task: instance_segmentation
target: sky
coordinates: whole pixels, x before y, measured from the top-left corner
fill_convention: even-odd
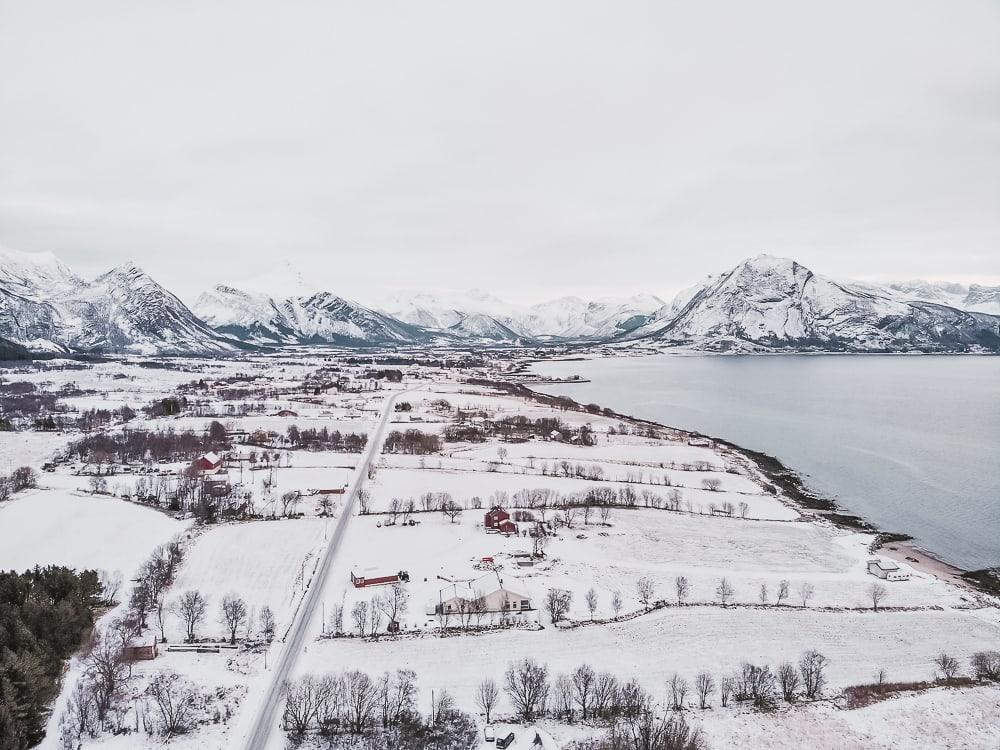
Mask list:
[[[568,294],[595,297],[670,293],[762,252],[792,257],[821,274],[874,281],[917,278],[1000,284],[1000,2],[843,1],[829,2],[472,2],[144,0],[0,0],[0,245],[27,252],[50,251],[86,277],[131,259],[188,301],[213,283],[265,278],[290,264],[313,285],[359,300],[382,298],[397,290],[487,290],[513,302],[533,302]]]

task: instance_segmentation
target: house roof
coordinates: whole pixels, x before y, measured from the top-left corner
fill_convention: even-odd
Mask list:
[[[874,564],[882,570],[887,571],[898,570],[899,566],[895,561],[889,560],[873,559],[868,561],[869,566]]]
[[[212,463],[216,463],[221,460],[218,454],[214,452],[208,452],[203,455],[202,458]]]

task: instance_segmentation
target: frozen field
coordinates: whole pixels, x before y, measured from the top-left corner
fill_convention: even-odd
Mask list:
[[[735,671],[744,660],[776,666],[783,661],[796,661],[803,651],[818,647],[829,659],[830,689],[834,691],[851,684],[871,681],[879,668],[886,668],[891,680],[930,680],[934,672],[932,660],[943,649],[966,663],[970,654],[996,643],[1000,633],[1000,614],[993,610],[987,616],[959,611],[881,612],[871,613],[716,608],[696,606],[663,610],[624,622],[564,630],[549,628],[539,631],[512,630],[477,636],[445,638],[429,635],[371,642],[354,639],[317,641],[299,661],[299,671],[323,671],[349,666],[376,672],[405,668],[416,670],[427,698],[431,689],[449,689],[468,710],[474,710],[474,690],[488,676],[500,681],[509,662],[527,654],[548,665],[552,673],[569,672],[584,662],[625,679],[635,677],[658,696],[674,671],[691,680],[704,669],[718,676]],[[503,699],[501,711],[511,710]]]
[[[80,569],[120,570],[127,579],[148,556],[155,547],[188,528],[189,523],[175,520],[160,512],[112,498],[87,496],[59,491],[34,490],[18,494],[14,500],[0,504],[0,569],[22,570],[38,565],[63,565]]]
[[[189,590],[199,590],[208,600],[210,615],[199,635],[221,637],[225,635],[223,626],[218,622],[218,609],[222,599],[227,593],[235,593],[245,599],[249,607],[257,612],[266,604],[274,611],[279,635],[287,626],[292,612],[302,594],[304,584],[311,578],[327,522],[322,519],[297,519],[226,524],[210,528],[199,534],[188,550],[172,590],[176,594]],[[172,617],[168,638],[175,641],[183,639],[182,624]]]

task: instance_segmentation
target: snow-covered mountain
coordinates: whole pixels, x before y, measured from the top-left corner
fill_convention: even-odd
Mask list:
[[[226,354],[238,351],[238,344],[215,331],[196,316],[177,298],[133,264],[125,264],[88,283],[48,253],[32,254],[0,249],[0,336],[34,350],[188,354]]]
[[[623,300],[607,299],[587,301],[577,297],[565,297],[529,306],[510,304],[478,289],[463,294],[443,296],[421,293],[409,295],[398,294],[380,306],[386,314],[426,328],[501,340],[511,340],[512,335],[524,341],[565,339],[580,340],[600,340],[625,333],[647,322],[652,314],[663,306],[663,301],[651,295],[640,295]]]
[[[932,302],[942,304],[962,310],[1000,315],[1000,286],[991,287],[973,284],[968,286],[957,283],[916,281],[888,283],[887,288],[905,300]]]
[[[792,260],[761,255],[682,291],[668,304],[653,296],[593,300],[565,297],[529,306],[510,304],[482,290],[453,295],[398,295],[376,309],[310,286],[290,267],[275,269],[294,293],[281,296],[270,294],[263,278],[253,289],[221,284],[199,296],[193,311],[134,264],[126,264],[86,282],[51,254],[29,254],[0,250],[0,338],[36,351],[84,351],[214,355],[232,353],[251,344],[275,345],[320,343],[346,346],[431,345],[531,345],[546,342],[583,343],[640,341],[710,350],[949,351],[1000,351],[1000,316],[986,314],[1000,309],[1000,287],[909,282],[885,286],[839,281],[818,275]]]
[[[1000,317],[965,311],[933,302],[905,300],[896,291],[824,278],[792,260],[763,255],[744,261],[725,274],[711,278],[693,292],[687,290],[657,314],[651,322],[626,336],[713,349],[804,349],[858,351],[960,351],[978,347],[1000,352]]]
[[[422,328],[397,319],[327,292],[278,299],[224,285],[218,285],[199,297],[194,306],[195,311],[216,330],[244,341],[263,344],[318,343],[345,345],[406,344],[430,341],[434,336]]]

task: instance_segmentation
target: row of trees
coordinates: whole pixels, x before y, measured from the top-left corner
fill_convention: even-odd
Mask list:
[[[528,658],[510,663],[504,675],[503,690],[518,720],[526,722],[548,715],[567,721],[582,720],[602,720],[611,723],[622,717],[635,718],[653,709],[653,696],[635,679],[623,683],[610,672],[598,672],[585,663],[570,673],[551,676],[547,666]],[[797,663],[784,662],[775,673],[768,665],[756,665],[746,662],[734,673],[715,678],[708,672],[699,673],[692,684],[675,672],[667,682],[665,704],[670,709],[680,711],[691,707],[691,698],[700,709],[708,709],[717,694],[720,706],[728,706],[732,702],[746,703],[760,709],[772,708],[781,697],[792,703],[800,697],[812,700],[821,696],[826,683],[827,658],[817,650],[803,652]],[[488,722],[497,708],[501,692],[495,681],[488,679],[478,685],[477,701]]]
[[[383,449],[385,453],[397,453],[423,455],[440,452],[441,448],[441,439],[437,434],[424,432],[416,429],[408,429],[404,431],[395,430],[389,433],[386,438]]]
[[[543,605],[554,625],[567,618],[573,598],[573,592],[557,588],[548,589]],[[668,604],[667,599],[657,598],[657,586],[654,580],[645,576],[636,580],[635,593],[645,612]],[[772,599],[766,583],[762,583],[758,590],[758,599],[761,606],[782,606],[789,602],[793,590],[788,580],[780,580]],[[689,603],[692,591],[691,583],[685,575],[675,577],[672,598],[679,607]],[[734,603],[735,589],[727,577],[720,577],[714,591],[714,600],[724,607]],[[889,593],[883,584],[875,582],[867,586],[866,593],[875,612]],[[804,580],[795,587],[795,599],[802,608],[808,606],[815,593],[815,586]],[[595,588],[590,588],[584,597],[592,621],[599,607],[599,596]],[[623,606],[621,591],[612,592],[610,605],[614,618],[620,617]]]
[[[402,669],[375,677],[357,669],[319,676],[309,675],[285,683],[285,705],[281,724],[286,732],[300,740],[307,732],[317,730],[327,738],[330,747],[359,747],[359,735],[366,735],[365,747],[375,750],[404,747],[433,747],[442,750],[465,750],[478,744],[476,727],[471,717],[458,710],[450,694],[444,690],[436,693],[428,716],[424,717],[417,710],[417,680],[415,671]]]
[[[327,450],[352,453],[359,453],[363,451],[367,443],[367,433],[343,433],[338,430],[331,431],[326,427],[301,429],[295,424],[288,426],[286,433],[288,443],[295,448],[311,450]]]
[[[88,435],[70,444],[67,453],[77,455],[81,460],[99,464],[110,463],[115,460],[123,463],[159,460],[191,460],[208,451],[226,450],[229,446],[226,428],[220,423],[213,420],[205,433],[190,430],[178,431],[171,428],[163,430],[123,430],[119,432]]]

